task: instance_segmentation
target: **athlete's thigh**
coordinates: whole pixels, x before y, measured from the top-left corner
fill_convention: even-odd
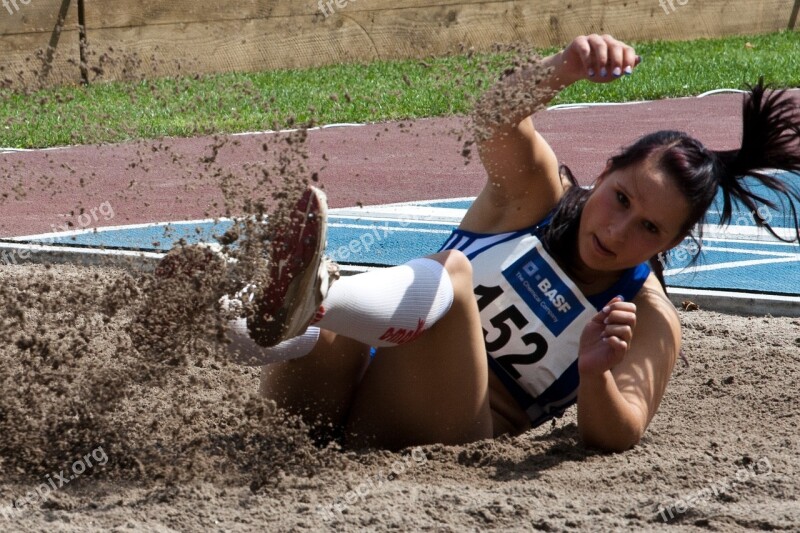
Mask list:
[[[358,389],[346,428],[347,444],[356,447],[365,445],[392,448],[399,448],[417,444],[438,442],[451,444],[468,442],[492,437],[492,425],[488,391],[488,368],[482,331],[476,301],[472,298],[457,298],[448,314],[414,341],[397,347],[380,349],[368,369]]]
[[[369,359],[369,348],[363,344],[348,338],[339,336],[327,330],[322,330],[318,341],[311,353],[301,358],[265,366],[261,378],[261,394],[273,400],[279,407],[291,413],[301,415],[309,424],[331,425],[340,425],[351,405],[355,389],[364,372]]]

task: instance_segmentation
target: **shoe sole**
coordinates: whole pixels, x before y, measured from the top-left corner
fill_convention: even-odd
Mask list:
[[[284,249],[274,244],[270,260],[270,283],[261,296],[256,311],[256,316],[249,324],[251,335],[256,342],[263,346],[273,346],[284,340],[302,334],[313,318],[322,301],[320,270],[327,234],[327,206],[325,193],[314,187],[309,187],[298,200],[290,216],[295,218],[296,227],[289,223],[284,231],[295,235],[275,235],[275,242],[291,244],[291,248]]]

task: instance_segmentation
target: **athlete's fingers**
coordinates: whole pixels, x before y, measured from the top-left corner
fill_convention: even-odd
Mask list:
[[[589,76],[592,77],[596,76],[605,77],[607,74],[608,50],[606,41],[600,36],[596,34],[586,36],[591,48],[591,55]]]
[[[606,66],[608,75],[611,76],[618,77],[622,75],[622,70],[624,67],[624,44],[609,35],[603,35],[604,38],[607,44],[608,56],[607,64]]]
[[[627,302],[623,301],[622,297],[619,296],[612,299],[602,310],[604,328],[601,337],[605,338],[616,337],[620,340],[628,343],[632,340],[633,330],[636,325],[636,306],[631,302]]]
[[[630,74],[640,59],[632,47],[606,34],[602,35],[593,34],[586,36],[577,36],[565,50],[567,56],[572,58],[573,68],[582,68],[588,77],[597,82],[608,82],[624,74]],[[580,61],[580,66],[576,63]]]
[[[636,54],[633,47],[608,35],[603,35],[603,38],[606,42],[608,53],[608,61],[607,68],[610,76],[619,77],[624,74],[630,74],[640,59]]]
[[[604,312],[608,313],[614,310],[618,310],[630,312],[636,312],[636,305],[632,302],[625,302],[622,296],[618,296],[609,301],[603,309]]]
[[[608,325],[604,330],[604,336],[609,338],[611,337],[615,337],[622,341],[629,342],[632,340],[633,333],[631,327],[626,325]]]
[[[618,301],[616,302],[612,302],[605,306],[603,310],[604,312],[609,313],[616,311],[635,313],[636,311],[636,305],[631,302]]]
[[[608,312],[608,309],[614,304],[619,302],[623,302],[625,301],[623,296],[619,295],[613,298],[604,306],[603,311]]]
[[[636,53],[633,47],[627,45],[623,45],[623,57],[622,70],[623,74],[630,75],[633,71],[633,69],[637,66],[641,59]]]
[[[614,356],[611,362],[613,366],[618,363],[623,359],[626,352],[628,348],[628,343],[616,337],[613,336],[604,338],[604,342],[606,342],[612,350],[614,352]]]
[[[600,328],[604,327],[605,323],[605,318],[607,317],[607,313],[602,310],[601,310],[593,316],[590,322],[594,324],[599,326]]]
[[[636,315],[635,310],[623,309],[615,309],[605,315],[604,324],[627,325],[633,328],[636,324]]]
[[[590,44],[586,36],[577,36],[570,45],[569,49],[577,55],[584,67],[584,71],[588,73],[590,68],[592,68],[592,56]]]

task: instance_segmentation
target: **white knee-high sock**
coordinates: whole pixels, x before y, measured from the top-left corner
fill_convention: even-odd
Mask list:
[[[246,319],[241,318],[227,322],[229,327],[228,334],[229,342],[227,349],[232,360],[238,364],[250,366],[261,366],[273,363],[285,361],[305,356],[313,349],[320,335],[320,328],[310,325],[304,334],[284,341],[272,347],[265,348],[259,345],[250,337]]]
[[[453,302],[454,295],[453,286],[448,273],[440,263],[428,258],[419,258],[402,265],[342,278],[333,283],[321,306],[315,326],[326,329],[375,347],[389,347],[412,341],[447,313]]]

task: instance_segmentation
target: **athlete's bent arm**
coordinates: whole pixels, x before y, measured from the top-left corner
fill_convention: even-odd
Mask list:
[[[600,83],[612,82],[624,73],[631,73],[638,60],[633,48],[607,35],[578,36],[562,51],[544,59],[541,66],[548,70],[545,74],[536,65],[528,65],[505,77],[482,96],[474,113],[478,152],[489,179],[464,219],[462,227],[475,231],[503,231],[523,227],[538,221],[557,203],[563,193],[556,156],[544,138],[535,130],[531,115],[547,103],[559,91],[580,80],[586,79]]]
[[[578,423],[580,435],[586,444],[610,451],[624,451],[639,442],[659,406],[680,350],[680,323],[676,312],[652,274],[632,303],[612,300],[607,312],[600,312],[585,330],[582,338],[579,358],[580,384],[578,392]]]

